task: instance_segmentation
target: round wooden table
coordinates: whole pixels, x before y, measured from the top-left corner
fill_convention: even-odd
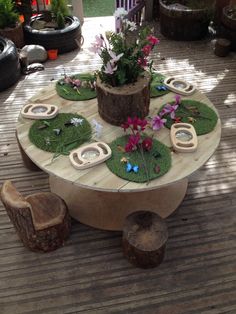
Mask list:
[[[29,130],[34,120],[22,118],[20,114],[17,125],[17,136],[20,144],[27,155],[39,168],[48,173],[51,191],[57,194],[65,200],[68,206],[71,216],[83,223],[97,228],[109,230],[121,230],[125,217],[132,212],[139,210],[152,210],[164,218],[168,217],[181,203],[185,195],[188,184],[188,177],[201,167],[214,153],[219,143],[221,134],[221,125],[220,118],[213,132],[198,137],[199,144],[196,153],[172,153],[172,166],[168,173],[158,179],[152,180],[149,184],[129,182],[114,175],[104,163],[85,170],[76,170],[71,164],[68,156],[61,156],[52,162],[52,153],[42,151],[30,142],[28,135]],[[57,105],[61,112],[79,113],[91,122],[94,118],[103,125],[103,133],[100,139],[107,143],[124,134],[121,128],[108,124],[99,117],[97,110],[97,99],[85,101],[69,101],[59,97],[56,92],[54,83],[30,99],[29,103],[44,103]],[[172,92],[162,97],[151,99],[150,110],[150,116],[154,116],[162,104],[174,100],[174,94]],[[169,129],[164,128],[155,133],[155,137],[169,147],[171,146]],[[191,99],[204,102],[216,111],[213,105],[205,95],[197,91],[190,97],[182,97],[182,99]]]

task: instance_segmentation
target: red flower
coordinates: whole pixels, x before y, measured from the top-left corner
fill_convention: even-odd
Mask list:
[[[152,49],[152,46],[151,45],[147,45],[143,47],[142,50],[145,56],[148,56],[150,53]]]
[[[135,135],[130,135],[129,138],[128,142],[125,147],[125,151],[128,152],[130,152],[136,150],[138,145],[140,141],[140,134],[138,133]]]
[[[175,123],[181,123],[181,117],[175,117],[174,122]]]
[[[138,60],[138,64],[142,67],[146,67],[147,65],[147,60],[144,58],[139,58]]]
[[[144,139],[142,143],[142,146],[144,150],[149,151],[152,149],[153,141],[153,139],[149,137],[148,139],[148,137]]]
[[[154,46],[158,44],[159,44],[160,40],[154,36],[150,35],[147,37],[147,40]]]

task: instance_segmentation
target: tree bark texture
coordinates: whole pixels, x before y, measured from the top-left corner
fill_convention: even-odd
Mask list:
[[[17,191],[10,181],[5,181],[1,190],[1,199],[6,209],[7,213],[17,232],[20,239],[26,247],[33,251],[49,252],[61,247],[69,236],[71,223],[67,208],[63,200],[51,193],[38,193],[25,198]],[[42,205],[38,201],[42,202],[44,206],[42,211]],[[61,208],[56,208],[60,202]],[[45,204],[49,204],[46,209]],[[54,201],[56,197],[58,201]],[[41,227],[37,229],[38,225]],[[51,195],[52,197],[50,202]]]
[[[156,214],[152,212],[146,211],[140,211],[132,214],[127,217],[125,223],[123,231],[123,238],[122,242],[123,246],[123,251],[126,258],[133,264],[138,267],[145,268],[150,268],[158,266],[163,260],[165,251],[165,246],[168,236],[167,227],[163,219]]]
[[[139,77],[137,82],[119,87],[113,87],[102,82],[98,76],[97,83],[97,91],[98,107],[98,111],[101,117],[107,122],[111,124],[119,126],[123,123],[126,122],[128,117],[138,117],[142,119],[146,117],[149,113],[150,95],[150,76],[147,72],[144,75]]]

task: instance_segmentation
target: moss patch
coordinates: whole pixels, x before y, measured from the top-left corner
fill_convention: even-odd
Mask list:
[[[69,84],[64,83],[64,78],[61,78],[56,84],[56,90],[59,96],[68,100],[78,101],[87,100],[94,98],[96,98],[96,90],[89,87],[80,87],[79,89],[79,93]],[[94,75],[89,73],[85,73],[81,74],[77,74],[69,77],[72,79],[78,79],[82,81],[88,81],[95,82],[96,79]]]
[[[181,118],[181,122],[187,123],[191,123],[194,127],[196,131],[197,135],[201,135],[206,134],[212,131],[215,127],[217,123],[218,118],[217,115],[214,110],[209,107],[205,104],[197,101],[191,100],[181,100],[181,104],[180,105],[176,111],[176,117]],[[165,124],[166,127],[170,129],[172,124],[175,122],[171,119],[169,115],[165,115],[164,117],[165,119],[166,117],[167,121]],[[159,112],[162,110],[164,106],[163,105]],[[194,120],[190,119],[193,118]],[[196,108],[197,110],[194,109]]]
[[[40,149],[60,155],[61,154],[68,155],[71,150],[78,147],[86,141],[90,140],[92,133],[91,127],[88,121],[83,117],[77,114],[69,113],[60,113],[53,119],[45,121],[46,120],[39,120],[34,123],[31,127],[29,131],[29,137],[31,142]],[[84,119],[78,126],[72,125],[66,126],[65,123],[70,122],[71,118]],[[57,130],[60,129],[61,131],[59,135],[57,135],[55,130]],[[40,129],[38,128],[43,126],[46,125],[47,127]]]
[[[163,82],[165,78],[166,77],[159,73],[155,73],[151,75],[153,76],[152,77],[150,91],[150,97],[154,98],[155,97],[159,97],[164,95],[170,92],[169,90],[163,91],[165,90],[158,90],[157,86],[162,86],[164,85]]]
[[[140,183],[147,182],[147,177],[140,151],[135,151],[131,153],[122,152],[118,147],[124,147],[128,140],[128,136],[126,135],[118,138],[108,145],[112,148],[112,156],[106,163],[109,169],[116,175],[120,177],[129,181],[136,182]],[[149,180],[152,180],[162,176],[167,173],[171,166],[171,156],[169,148],[157,140],[153,140],[153,146],[151,152],[144,152],[145,159],[147,164]],[[127,158],[129,163],[133,166],[138,165],[139,169],[138,174],[132,171],[127,173],[126,168],[127,164],[120,161],[123,157]]]

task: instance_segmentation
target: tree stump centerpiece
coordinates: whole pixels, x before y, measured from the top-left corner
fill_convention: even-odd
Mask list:
[[[138,31],[138,34],[131,33],[136,29],[136,24],[129,21],[126,17],[128,13],[124,8],[118,8],[114,15],[121,20],[121,32],[117,33],[111,32],[106,32],[105,37],[101,34],[96,36],[95,41],[89,50],[98,54],[102,60],[102,65],[101,70],[97,72],[97,85],[98,111],[101,117],[107,122],[118,126],[126,122],[128,117],[132,118],[136,117],[143,119],[149,114],[150,92],[150,85],[153,61],[148,60],[149,54],[159,42],[159,39],[152,35],[152,30],[148,26]]]
[[[97,90],[98,107],[98,111],[101,117],[107,122],[111,124],[119,126],[123,123],[126,122],[128,117],[134,117],[136,116],[142,119],[146,117],[149,113],[150,95],[150,74],[146,72],[138,78],[137,82],[129,84],[123,86],[113,87],[107,84],[102,82],[100,78],[98,77],[96,86]]]

